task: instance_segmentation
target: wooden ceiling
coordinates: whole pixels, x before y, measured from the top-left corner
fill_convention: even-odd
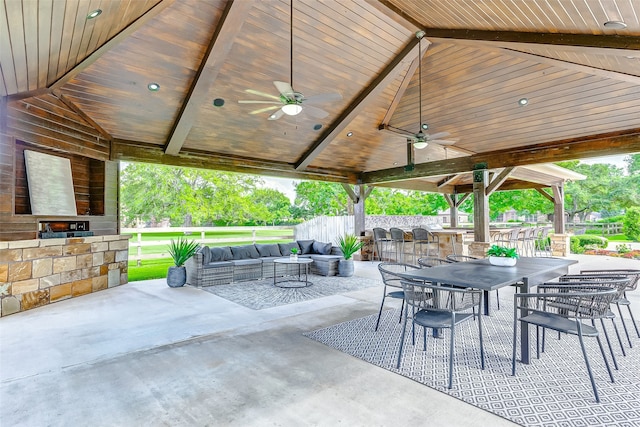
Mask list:
[[[445,178],[470,171],[479,162],[493,169],[640,151],[640,3],[627,0],[486,0],[482,2],[451,0],[293,0],[293,23],[291,29],[290,0],[4,0],[0,8],[0,59],[3,126],[21,128],[21,139],[30,139],[16,112],[30,111],[35,125],[51,129],[73,120],[81,132],[96,133],[98,143],[108,143],[111,159],[163,163],[270,175],[424,189],[431,189]],[[272,81],[289,82],[292,71],[294,89],[306,96],[339,92],[342,100],[316,105],[329,113],[323,118],[314,117],[307,108],[300,115],[268,120],[272,111],[250,114],[270,104],[245,104],[238,100],[272,100],[255,92],[279,95]],[[415,167],[407,168],[407,138],[382,129],[386,125],[416,133],[420,123],[428,123],[430,133],[447,132],[456,143],[446,148],[433,143],[415,153]],[[624,21],[626,29],[605,28],[607,21]],[[86,19],[90,11],[100,8],[103,12],[95,19]],[[426,32],[419,52],[418,29]],[[151,81],[161,86],[155,93],[147,89]],[[213,106],[214,99],[224,99],[224,106]],[[526,107],[517,104],[521,98],[529,99]],[[422,69],[422,91],[417,72]]]

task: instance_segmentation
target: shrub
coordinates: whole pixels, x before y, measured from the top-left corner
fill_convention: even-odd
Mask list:
[[[623,222],[623,232],[629,240],[636,241],[640,241],[640,208],[636,207],[632,207],[627,210]]]
[[[608,246],[608,240],[604,237],[592,235],[584,235],[570,236],[570,248],[571,252],[579,254],[583,253],[585,249],[593,249],[597,248],[604,249]]]

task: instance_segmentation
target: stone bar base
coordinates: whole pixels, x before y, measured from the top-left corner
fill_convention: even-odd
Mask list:
[[[570,253],[570,236],[567,234],[550,234],[551,244],[551,248],[552,256],[557,257],[567,257]]]
[[[72,238],[46,239],[0,242],[0,315],[4,316],[12,314],[127,283],[128,279],[128,249],[130,236],[110,235]]]
[[[480,258],[486,258],[486,252],[490,247],[493,243],[485,242],[471,242],[468,247],[468,254],[473,257]]]

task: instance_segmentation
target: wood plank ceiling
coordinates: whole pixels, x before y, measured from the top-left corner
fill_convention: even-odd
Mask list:
[[[111,159],[153,162],[292,177],[376,184],[395,182],[399,187],[433,189],[446,176],[470,171],[475,163],[486,162],[491,169],[561,160],[640,151],[640,3],[627,0],[530,0],[488,0],[481,2],[453,0],[294,0],[292,22],[289,0],[5,0],[0,7],[0,61],[5,134],[18,120],[16,111],[58,105],[47,117],[48,126],[80,115],[111,147]],[[271,104],[246,104],[238,100],[274,101],[269,95],[279,95],[273,81],[289,82],[293,75],[293,88],[307,97],[327,93],[340,93],[341,100],[316,105],[328,114],[319,118],[303,103],[302,114],[269,120],[274,110],[252,113]],[[447,132],[456,143],[446,148],[435,143],[415,152],[415,167],[407,172],[407,138],[381,129],[382,124],[416,133],[421,122],[429,125],[428,133]],[[624,21],[626,29],[605,28],[608,21]],[[425,30],[420,54],[415,32]],[[98,7],[103,12],[92,20],[86,16]],[[60,101],[70,109],[66,116],[58,111]],[[161,85],[158,91],[147,90],[149,82]],[[525,107],[517,103],[523,97],[529,101]],[[215,99],[224,100],[223,106],[214,106]],[[422,69],[422,91],[417,72]]]

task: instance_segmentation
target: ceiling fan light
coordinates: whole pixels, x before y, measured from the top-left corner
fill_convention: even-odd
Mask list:
[[[428,143],[426,142],[417,142],[413,144],[416,149],[423,149],[427,147],[428,145]]]
[[[286,114],[292,116],[299,114],[302,110],[302,106],[297,104],[287,104],[282,106],[282,111]]]

